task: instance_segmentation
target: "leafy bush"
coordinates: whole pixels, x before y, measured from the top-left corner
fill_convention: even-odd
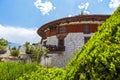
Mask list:
[[[66,72],[65,74],[65,70],[58,68],[47,68],[39,67],[39,69],[37,71],[33,72],[30,74],[24,74],[24,76],[22,77],[20,77],[16,80],[63,80],[64,79]]]
[[[0,80],[14,80],[21,76],[23,76],[23,74],[26,74],[24,73],[29,74],[32,72],[37,70],[38,68],[39,67],[35,64],[37,63],[27,64],[29,63],[25,64],[16,63],[10,62],[12,63],[8,62],[10,63],[4,63],[0,62]]]
[[[25,44],[26,49],[26,53],[29,54],[31,54],[30,45],[29,41],[28,43],[27,41]]]
[[[120,61],[120,6],[109,19],[103,24],[99,28],[98,32],[95,33],[88,42],[88,43],[85,44],[80,51],[79,51],[68,65],[67,68],[66,76],[65,80],[120,80]]]
[[[11,55],[14,56],[18,56],[19,54],[19,50],[11,50]]]
[[[27,42],[25,44],[26,49],[26,53],[29,54],[30,54],[31,58],[35,61],[40,62],[41,58],[42,55],[47,53],[49,51],[46,49],[44,49],[37,46],[30,46],[30,44],[31,43]]]
[[[14,56],[18,56],[19,55],[19,51],[20,50],[16,49],[16,47],[13,47],[11,50],[11,55]]]

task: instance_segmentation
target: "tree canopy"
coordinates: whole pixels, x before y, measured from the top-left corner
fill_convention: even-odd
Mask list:
[[[0,40],[0,50],[5,50],[8,45],[8,41],[2,38]]]

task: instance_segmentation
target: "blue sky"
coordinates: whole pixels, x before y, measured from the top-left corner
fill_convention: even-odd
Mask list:
[[[36,32],[38,28],[48,22],[65,17],[69,17],[73,16],[78,15],[82,12],[80,11],[84,11],[84,14],[112,14],[116,8],[120,5],[120,0],[0,0],[0,38],[4,38],[11,42],[23,44],[24,42],[28,41],[32,43],[37,42],[39,42],[41,38],[38,36]]]

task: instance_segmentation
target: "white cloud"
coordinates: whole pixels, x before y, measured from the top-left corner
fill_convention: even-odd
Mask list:
[[[69,13],[68,17],[72,17],[71,13],[70,15]]]
[[[6,26],[0,25],[0,38],[3,38],[9,41],[10,42],[16,43],[23,44],[27,41],[31,42],[32,43],[39,42],[40,41],[40,37],[38,35],[36,31],[37,31],[37,30],[22,28],[18,27],[20,28],[18,28],[10,26]]]
[[[109,4],[109,7],[112,8],[118,8],[116,7],[120,6],[120,0],[111,0]]]
[[[86,14],[90,14],[89,10],[88,12],[87,10],[89,6],[89,3],[87,1],[86,3],[82,3],[79,5],[78,6],[79,9],[82,9],[81,13]]]
[[[84,10],[83,13],[86,14],[90,14],[90,12],[86,10]]]
[[[79,5],[78,6],[79,9],[87,9],[89,5],[89,3],[87,1],[86,3],[82,3]]]
[[[43,3],[42,0],[36,0],[38,1],[34,2],[35,7],[39,9],[42,14],[44,15],[48,14],[49,16],[49,12],[56,9],[56,7],[54,7],[52,3],[49,1],[48,0]]]

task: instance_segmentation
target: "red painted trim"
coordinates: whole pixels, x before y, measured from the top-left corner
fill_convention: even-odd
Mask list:
[[[78,15],[80,16],[69,17],[57,20],[50,22],[40,27],[37,32],[40,36],[44,39],[47,37],[55,35],[58,35],[59,33],[59,27],[66,27],[66,33],[75,32],[83,32],[83,30],[84,24],[69,24],[69,22],[74,22],[78,21],[76,22],[80,21],[78,22],[85,21],[105,21],[108,17],[109,19],[110,15]],[[99,24],[90,24],[90,34],[92,32],[96,32],[97,30],[98,25],[101,25]],[[56,26],[57,27],[55,31],[51,32],[53,31],[48,30],[47,29],[51,27],[51,26],[55,27]],[[68,23],[69,25],[60,26],[61,23]],[[46,30],[48,31],[44,32]]]

